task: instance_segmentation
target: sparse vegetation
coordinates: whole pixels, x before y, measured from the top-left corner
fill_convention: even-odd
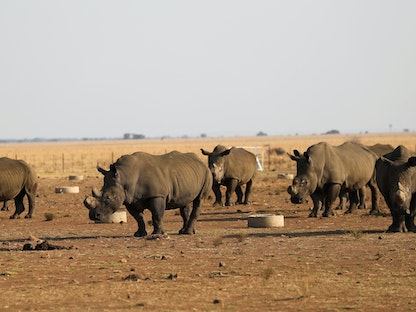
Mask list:
[[[45,221],[51,221],[55,219],[55,215],[53,213],[47,212],[43,215],[45,216]]]
[[[222,244],[223,244],[223,237],[216,237],[215,239],[214,237],[213,244],[216,248],[217,247]]]
[[[267,267],[263,269],[262,274],[262,278],[267,281],[268,280],[272,277],[274,273],[274,269],[271,267]]]

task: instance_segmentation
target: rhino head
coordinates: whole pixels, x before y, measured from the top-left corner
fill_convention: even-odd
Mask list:
[[[87,196],[84,201],[85,207],[89,209],[89,217],[91,220],[100,221],[106,219],[120,207],[123,203],[125,199],[125,193],[123,188],[120,182],[120,178],[115,166],[111,164],[109,172],[97,165],[97,170],[104,175],[104,185],[101,191],[97,191],[94,187],[92,191],[92,196]]]
[[[226,149],[223,145],[219,145],[214,148],[213,152],[208,152],[201,148],[201,151],[203,155],[208,156],[208,166],[212,174],[214,180],[220,183],[224,178],[226,167],[226,160],[224,156],[230,155],[229,154],[231,150],[232,149]]]
[[[317,177],[315,172],[313,168],[313,159],[305,152],[302,156],[298,150],[294,150],[294,155],[288,154],[292,160],[296,161],[297,165],[297,173],[296,177],[292,180],[292,185],[288,187],[287,191],[291,196],[291,202],[295,204],[306,202],[308,197],[316,190],[317,186]]]
[[[393,174],[393,182],[390,189],[390,198],[392,202],[392,210],[399,214],[404,214],[409,215],[415,213],[411,208],[411,202],[413,194],[415,191],[416,185],[414,185],[416,182],[416,173],[414,168],[416,167],[416,157],[410,157],[406,163],[402,165],[394,167]]]

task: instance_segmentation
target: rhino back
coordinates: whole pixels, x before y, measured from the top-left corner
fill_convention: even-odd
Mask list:
[[[365,147],[358,144],[347,142],[339,146],[332,146],[324,142],[321,142],[309,148],[307,152],[314,161],[314,166],[318,179],[318,184],[321,188],[325,183],[335,183],[344,185],[348,189],[356,189],[365,186],[367,182],[371,179],[374,173],[375,163],[377,159],[377,155]]]
[[[27,191],[30,192],[34,191],[36,183],[35,180],[35,175],[31,168],[23,161],[19,160],[15,160],[8,158],[4,157],[0,159],[0,201],[12,199],[18,195],[22,190],[22,189],[27,188]]]
[[[242,184],[246,183],[254,177],[257,171],[257,165],[255,155],[242,148],[232,148],[230,154],[226,156],[225,172],[224,173],[225,178],[229,178],[238,179]]]
[[[206,165],[193,153],[182,153],[174,151],[163,155],[151,155],[146,153],[140,152],[125,156],[119,159],[116,164],[117,170],[121,175],[121,181],[128,194],[127,201],[132,202],[135,198],[143,200],[153,197],[164,197],[169,202],[176,204],[188,203],[195,199],[200,192],[204,190],[206,195],[211,186],[212,180],[211,175]]]

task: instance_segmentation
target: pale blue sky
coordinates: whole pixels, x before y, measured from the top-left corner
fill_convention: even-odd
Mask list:
[[[261,1],[228,0],[212,1],[120,1],[0,0],[0,100],[3,118],[0,123],[0,139],[91,137],[119,137],[128,132],[143,134],[147,137],[172,136],[230,136],[255,135],[260,131],[273,135],[322,133],[335,128],[343,133],[377,132],[392,131],[416,130],[416,1],[355,0],[329,1]]]

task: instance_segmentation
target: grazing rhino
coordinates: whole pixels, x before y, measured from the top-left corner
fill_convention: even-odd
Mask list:
[[[31,218],[35,209],[35,202],[37,187],[37,178],[34,171],[27,163],[22,160],[16,160],[5,157],[1,157],[0,160],[0,201],[6,202],[14,199],[15,205],[15,213],[9,218],[12,219],[19,218],[21,213],[25,210],[23,199],[26,195],[28,199],[28,212],[25,218]]]
[[[130,214],[134,217],[138,224],[138,229],[134,236],[147,236],[143,213],[145,208],[151,211],[154,230],[152,234],[163,234],[163,217],[165,210],[179,208],[183,221],[183,226],[179,234],[194,234],[196,221],[199,215],[201,203],[208,195],[212,186],[212,176],[206,165],[193,153],[182,153],[174,151],[163,155],[153,155],[142,152],[121,156],[107,171],[100,167],[96,167],[104,176],[104,184],[100,192],[93,190],[93,196],[87,196],[84,201],[84,205],[89,209],[89,219],[94,220],[103,220],[116,211],[121,205],[125,205]],[[189,210],[192,205],[192,211]]]
[[[413,156],[406,147],[400,145],[393,151],[379,158],[376,164],[376,174],[377,184],[390,210],[392,217],[392,223],[387,230],[390,232],[402,232],[409,231],[416,232],[416,228],[414,223],[414,219],[416,214],[416,157]]]
[[[375,163],[378,156],[363,145],[347,142],[339,146],[332,146],[324,142],[322,142],[309,147],[306,152],[302,155],[295,149],[293,154],[288,156],[297,163],[297,174],[287,191],[291,196],[291,203],[302,203],[310,196],[313,202],[313,209],[309,216],[316,217],[318,209],[324,204],[325,208],[322,216],[327,217],[333,215],[332,205],[338,196],[342,193],[348,192],[350,197],[350,206],[346,213],[351,213],[356,207],[358,203],[357,191],[367,185],[369,186],[372,192],[372,214],[378,212],[378,192],[375,179]]]
[[[231,195],[235,192],[237,196],[236,204],[249,204],[252,184],[257,170],[257,164],[255,155],[242,148],[233,147],[228,149],[221,145],[217,145],[212,152],[208,152],[201,148],[202,155],[208,156],[208,167],[210,168],[213,178],[213,182],[212,189],[215,195],[215,200],[214,205],[223,205],[220,187],[222,185],[226,186],[226,195],[225,206],[231,206]],[[244,201],[243,198],[243,192],[241,187],[245,184],[246,186],[244,196]]]

